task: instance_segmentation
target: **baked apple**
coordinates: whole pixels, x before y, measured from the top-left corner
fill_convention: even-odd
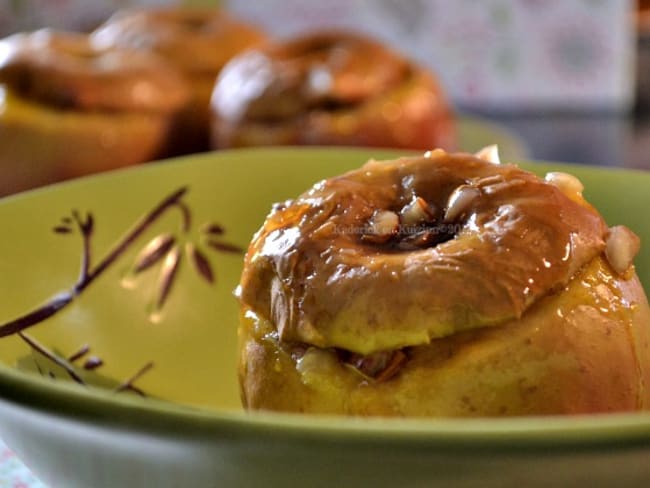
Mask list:
[[[598,212],[582,197],[582,184],[569,174],[551,173],[544,180],[511,164],[500,164],[493,149],[474,155],[434,150],[420,157],[368,162],[359,169],[321,182],[295,199],[276,205],[249,246],[238,292],[241,305],[239,372],[243,403],[247,409],[369,416],[499,416],[572,414],[650,410],[650,309],[632,262],[639,249],[639,238],[623,226],[609,228]]]

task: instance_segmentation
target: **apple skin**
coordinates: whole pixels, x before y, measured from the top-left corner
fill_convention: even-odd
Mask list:
[[[333,350],[311,347],[300,357],[292,353],[292,345],[279,342],[273,325],[245,307],[241,316],[239,372],[243,403],[247,409],[366,416],[478,417],[601,413],[650,410],[650,310],[643,288],[632,266],[622,276],[611,269],[604,257],[598,256],[580,271],[564,288],[541,299],[517,319],[495,326],[459,333],[406,349],[409,359],[395,376],[381,383],[367,378],[351,367],[341,363]]]
[[[212,149],[276,145],[322,145],[384,147],[427,150],[435,146],[451,151],[457,148],[455,116],[445,100],[440,87],[435,79],[425,72],[420,72],[409,82],[353,111],[332,112],[322,111],[309,114],[305,117],[281,123],[276,122],[272,124],[241,120],[232,121],[220,115],[219,110],[213,109],[212,130]],[[386,117],[387,107],[402,107],[397,116]]]
[[[165,149],[173,121],[171,116],[145,113],[112,113],[63,111],[47,107],[20,97],[6,86],[0,84],[0,140],[5,141],[0,147],[0,166],[3,176],[0,182],[0,196],[68,179],[142,163],[165,155]]]
[[[211,136],[213,149],[268,145],[324,145],[381,147],[428,150],[438,147],[453,151],[457,146],[456,116],[443,88],[434,74],[409,61],[383,44],[367,37],[342,31],[320,31],[270,43],[234,57],[223,69],[214,87],[211,106],[212,117]],[[313,77],[310,73],[321,73],[328,78],[324,92],[314,91]],[[323,96],[339,106],[329,108],[316,100]],[[247,84],[232,82],[241,79],[249,80]],[[252,86],[259,87],[256,92],[250,91]]]

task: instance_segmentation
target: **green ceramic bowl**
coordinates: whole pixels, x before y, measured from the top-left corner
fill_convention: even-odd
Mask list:
[[[284,487],[304,483],[308,486],[580,486],[640,486],[650,478],[650,414],[492,420],[402,420],[334,418],[272,414],[246,414],[240,407],[235,372],[237,305],[232,295],[241,271],[241,254],[273,202],[295,196],[318,180],[357,167],[368,159],[396,156],[397,152],[363,149],[313,148],[309,149],[259,149],[214,153],[89,178],[0,200],[0,362],[0,435],[45,482],[55,487]],[[650,227],[643,211],[650,207],[650,174],[543,163],[521,164],[540,174],[553,170],[571,171],[584,181],[587,196],[613,224],[627,224],[650,243]],[[646,246],[636,262],[642,280],[650,285],[650,247]]]

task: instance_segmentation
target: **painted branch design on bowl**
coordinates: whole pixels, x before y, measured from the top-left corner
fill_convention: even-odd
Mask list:
[[[87,386],[92,383],[85,379],[83,370],[88,371],[94,371],[102,366],[105,362],[97,356],[90,356],[84,362],[82,367],[77,366],[75,362],[84,357],[90,352],[90,347],[87,345],[82,346],[78,351],[66,358],[60,354],[48,348],[34,338],[24,332],[18,332],[17,334],[30,348],[35,355],[44,358],[50,365],[46,371],[35,357],[33,362],[36,369],[41,376],[48,377],[53,379],[57,379],[53,366],[57,367],[65,372],[65,373],[71,380],[80,385]],[[143,390],[134,384],[136,381],[147,372],[152,369],[154,365],[153,361],[149,361],[141,367],[135,373],[112,388],[114,393],[131,392],[143,397],[147,396]]]
[[[152,308],[150,319],[155,322],[159,321],[161,310],[169,296],[173,284],[177,276],[181,261],[187,260],[201,279],[212,286],[216,281],[216,273],[201,243],[188,240],[186,236],[188,227],[182,236],[176,236],[172,233],[166,232],[157,235],[145,245],[135,259],[130,271],[123,281],[124,286],[130,287],[134,277],[160,264],[157,295]],[[200,227],[200,241],[210,249],[220,253],[228,253],[243,254],[244,250],[239,246],[221,241],[221,235],[225,232],[220,225],[212,223]]]
[[[155,302],[149,318],[154,321],[160,321],[160,313],[173,288],[183,256],[188,260],[200,278],[209,285],[216,283],[216,272],[203,247],[219,253],[230,253],[243,254],[243,248],[222,240],[225,230],[219,223],[204,224],[199,230],[200,242],[193,242],[189,237],[192,226],[192,213],[184,198],[188,191],[188,187],[181,187],[166,197],[134,224],[98,261],[94,260],[92,241],[96,225],[95,217],[89,212],[83,214],[77,210],[72,210],[71,215],[62,218],[60,222],[52,228],[53,232],[62,236],[79,235],[82,240],[81,262],[79,276],[71,288],[60,292],[38,307],[10,321],[0,324],[0,338],[17,335],[35,351],[66,372],[71,379],[80,384],[85,384],[73,363],[88,353],[88,346],[83,347],[67,359],[49,350],[25,332],[29,328],[45,321],[67,307],[122,256],[135,245],[139,238],[165,214],[174,208],[180,212],[181,222],[180,233],[164,232],[149,240],[137,255],[131,267],[130,276],[136,276],[160,264]],[[142,394],[141,390],[134,386],[134,381],[151,369],[154,363],[148,362],[132,377],[119,385],[115,391],[129,390]],[[103,360],[96,357],[86,358],[83,369],[92,371],[102,366]]]

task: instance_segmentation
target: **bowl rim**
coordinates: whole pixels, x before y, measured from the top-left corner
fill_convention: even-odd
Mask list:
[[[0,361],[0,402],[31,412],[68,420],[91,427],[134,432],[158,436],[206,440],[249,437],[322,442],[341,442],[367,445],[406,445],[438,450],[453,449],[468,453],[501,451],[516,452],[531,450],[537,452],[610,450],[614,448],[650,448],[650,412],[613,413],[592,415],[463,419],[443,418],[438,419],[324,416],[268,412],[247,412],[243,410],[196,408],[150,398],[143,399],[132,395],[116,395],[106,390],[50,380],[18,370]],[[312,146],[238,149],[177,158],[163,163],[167,166],[184,164],[188,161],[230,157],[244,157],[248,154],[297,152],[310,153],[341,151],[368,155],[368,148],[324,147]],[[631,169],[528,160],[515,162],[529,169],[536,165],[541,172],[551,168],[603,174],[619,173],[650,178],[650,172]],[[156,170],[155,166],[123,169],[66,182],[22,193],[2,200],[0,204],[73,185],[82,185],[92,180],[104,179],[109,175]],[[381,154],[414,154],[407,151],[381,148],[375,151]]]
[[[142,398],[130,395],[120,395],[95,387],[84,387],[66,382],[54,382],[0,364],[0,382],[4,387],[0,401],[18,408],[96,428],[132,432],[160,437],[184,438],[210,441],[226,438],[273,438],[277,440],[308,440],[312,442],[341,442],[375,446],[383,444],[417,446],[432,449],[451,449],[471,453],[502,451],[517,452],[526,449],[536,451],[597,451],[618,448],[650,447],[650,412],[612,413],[591,415],[461,419],[397,418],[376,417],[370,418],[267,412],[247,412],[243,410],[220,410],[185,406],[151,398]]]

